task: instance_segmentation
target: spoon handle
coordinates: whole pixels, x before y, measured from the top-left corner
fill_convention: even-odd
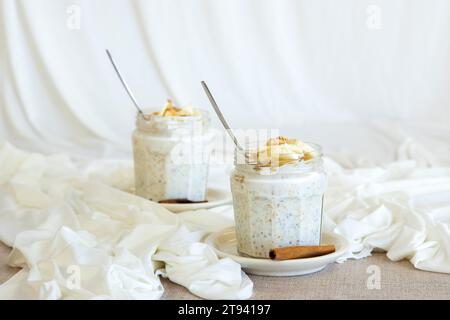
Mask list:
[[[219,108],[208,87],[204,81],[201,81],[202,86],[208,98],[218,117],[224,127],[236,146],[239,150],[243,150],[232,130],[228,124],[222,113]]]
[[[144,113],[143,112],[139,106],[135,98],[123,77],[122,76],[113,58],[108,49],[106,49],[106,52],[113,67],[117,75],[126,91],[131,99],[139,114],[145,119]]]

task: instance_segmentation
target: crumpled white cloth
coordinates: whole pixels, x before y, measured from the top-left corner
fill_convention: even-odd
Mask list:
[[[201,297],[213,299],[222,298],[246,299],[252,295],[252,283],[236,263],[228,259],[219,259],[209,247],[201,242],[205,234],[233,225],[231,207],[191,212],[175,215],[156,204],[123,191],[130,190],[133,184],[132,175],[129,165],[110,161],[101,161],[81,170],[65,156],[44,156],[21,151],[6,143],[0,149],[0,240],[13,247],[9,263],[24,269],[0,287],[0,298],[82,299],[95,298],[136,299],[158,299],[164,293],[158,276],[165,276]],[[340,233],[351,242],[350,250],[339,262],[351,258],[358,259],[370,255],[373,250],[384,250],[391,260],[409,259],[417,269],[450,273],[450,167],[431,166],[429,159],[430,152],[407,140],[399,149],[398,160],[383,167],[345,168],[336,161],[324,158],[329,177],[329,185],[325,198],[324,230]]]
[[[389,259],[396,261],[407,259],[418,269],[437,272],[450,273],[450,166],[444,167],[431,166],[431,158],[432,152],[416,144],[412,140],[408,140],[399,147],[398,160],[383,167],[345,169],[327,158],[326,163],[329,179],[329,184],[325,199],[324,209],[325,215],[324,228],[342,235],[350,241],[351,247],[347,255],[341,258],[341,261],[351,258],[359,259],[370,255],[374,249],[385,251]]]
[[[24,152],[4,143],[0,148],[0,240],[13,248],[8,264],[24,268],[0,287],[0,299],[16,298],[29,299],[157,299],[163,295],[163,289],[158,276],[162,275],[184,286],[198,296],[210,299],[245,299],[251,297],[253,284],[241,270],[240,265],[229,259],[219,259],[210,247],[200,241],[206,233],[232,225],[233,221],[225,216],[208,212],[197,212],[195,216],[189,213],[178,215],[172,214],[160,205],[125,192],[109,185],[129,186],[129,172],[120,166],[104,181],[92,166],[83,171],[78,168],[65,156],[46,156]]]

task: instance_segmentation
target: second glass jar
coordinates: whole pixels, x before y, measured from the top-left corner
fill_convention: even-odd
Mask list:
[[[209,116],[206,111],[198,110],[198,114],[191,116],[161,116],[151,112],[143,118],[140,114],[137,115],[136,124],[136,129],[133,134],[133,144],[135,179],[135,190],[136,194],[152,201],[179,200],[197,202],[206,200],[207,183],[210,149],[213,136],[210,126]]]

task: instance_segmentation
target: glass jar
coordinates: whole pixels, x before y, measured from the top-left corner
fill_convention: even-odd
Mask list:
[[[293,164],[286,164],[274,170],[270,168],[263,168],[269,170],[260,170],[247,161],[236,161],[244,158],[236,152],[235,167],[231,174],[231,183],[238,249],[240,253],[253,257],[268,258],[270,250],[275,248],[300,245],[319,245],[321,238],[323,199],[327,180],[321,156],[321,148],[317,145],[309,144],[314,150],[314,156],[311,160],[297,162]]]
[[[213,136],[210,127],[210,121],[208,113],[202,110],[196,110],[198,114],[191,116],[164,116],[158,115],[153,112],[146,112],[145,120],[139,113],[136,120],[136,128],[132,136],[133,144],[135,179],[135,191],[137,195],[153,201],[176,200],[198,202],[206,200],[207,182],[211,141]]]

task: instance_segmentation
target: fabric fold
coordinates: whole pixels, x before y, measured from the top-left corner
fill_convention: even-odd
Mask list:
[[[8,143],[0,146],[0,202],[0,239],[13,248],[9,258],[9,265],[24,268],[0,287],[0,298],[8,299],[159,299],[164,291],[159,278],[159,274],[165,274],[173,281],[181,284],[198,296],[209,299],[248,299],[252,293],[252,282],[241,270],[240,265],[228,259],[219,259],[212,249],[200,242],[208,230],[187,214],[184,219],[168,211],[160,205],[123,191],[105,183],[90,167],[82,171],[64,156],[46,156],[19,151]],[[205,214],[202,223],[210,226],[222,218],[216,217],[209,220]]]

